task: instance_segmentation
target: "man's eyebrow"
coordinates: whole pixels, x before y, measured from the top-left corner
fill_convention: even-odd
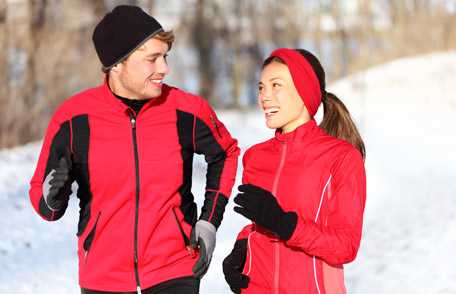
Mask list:
[[[147,54],[146,57],[154,57],[165,56],[168,54],[156,53],[149,53],[151,54]]]

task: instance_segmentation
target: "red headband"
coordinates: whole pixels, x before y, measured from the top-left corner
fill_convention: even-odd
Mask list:
[[[275,50],[271,53],[270,57],[279,57],[287,65],[293,80],[293,82],[310,115],[313,117],[316,113],[321,102],[321,94],[319,81],[312,67],[306,59],[296,50],[285,48],[280,48]]]

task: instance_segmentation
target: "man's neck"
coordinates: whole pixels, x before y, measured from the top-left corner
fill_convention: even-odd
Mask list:
[[[113,93],[119,100],[130,108],[134,110],[137,115],[144,105],[150,101],[150,99],[144,99],[140,100],[136,99],[132,99],[120,96],[114,93]]]
[[[122,98],[130,100],[145,100],[133,95],[127,91],[123,90],[123,87],[118,86],[119,82],[114,80],[113,78],[108,75],[107,76],[106,78],[108,82],[108,85],[112,93],[119,98]],[[148,100],[150,99],[145,99]]]

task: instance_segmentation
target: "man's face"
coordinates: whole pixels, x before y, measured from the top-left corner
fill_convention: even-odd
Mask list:
[[[151,38],[135,51],[123,62],[117,65],[114,70],[117,80],[114,90],[116,94],[127,98],[140,100],[144,99],[153,98],[160,96],[162,91],[162,83],[164,78],[169,72],[169,68],[166,59],[167,53],[169,48],[167,43],[154,38]]]

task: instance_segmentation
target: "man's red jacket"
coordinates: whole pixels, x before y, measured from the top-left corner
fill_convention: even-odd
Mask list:
[[[80,215],[77,234],[78,238],[79,278],[81,287],[89,289],[120,292],[136,290],[138,282],[143,289],[170,279],[192,275],[192,268],[197,259],[186,248],[192,227],[197,219],[197,209],[191,192],[192,178],[192,163],[194,153],[204,155],[208,165],[205,199],[200,217],[219,227],[235,178],[239,151],[237,141],[233,139],[205,100],[164,84],[162,96],[150,100],[137,114],[115,97],[106,83],[98,87],[84,91],[66,100],[52,118],[48,127],[35,173],[31,181],[30,196],[32,204],[41,217],[50,221],[59,219],[66,210],[52,211],[47,207],[42,194],[42,184],[49,172],[57,167],[59,159],[67,152],[71,152],[72,164],[72,177],[78,184],[77,196],[80,201]]]

